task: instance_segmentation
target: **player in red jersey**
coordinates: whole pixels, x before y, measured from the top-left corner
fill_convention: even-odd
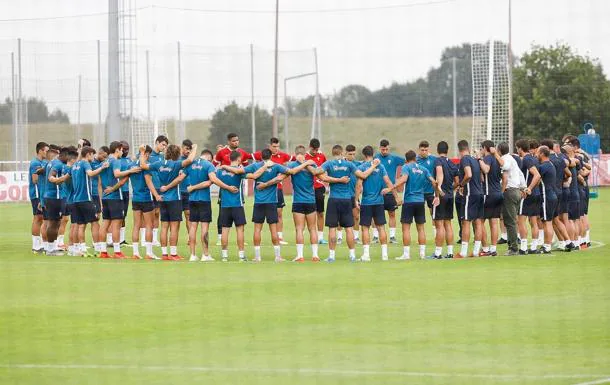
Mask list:
[[[284,152],[280,151],[280,142],[278,138],[272,137],[270,140],[268,147],[272,154],[271,160],[275,163],[283,165],[290,161],[294,160],[293,156]],[[277,183],[277,197],[278,201],[277,206],[278,219],[277,230],[280,245],[285,245],[289,244],[283,240],[283,209],[285,205],[282,183]],[[258,151],[253,154],[253,158],[257,161],[262,161],[261,151]]]
[[[318,229],[318,239],[319,244],[327,244],[328,242],[323,239],[323,232],[325,224],[324,217],[325,196],[326,188],[322,181],[315,177],[314,184],[316,202],[316,206]],[[321,167],[321,165],[327,161],[326,157],[320,150],[320,141],[315,138],[311,138],[309,145],[309,151],[305,156],[305,160],[313,159],[317,167]]]

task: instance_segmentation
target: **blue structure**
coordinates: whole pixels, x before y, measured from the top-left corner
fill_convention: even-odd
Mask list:
[[[601,145],[600,136],[595,131],[593,123],[588,122],[583,124],[584,134],[580,134],[578,137],[581,147],[586,153],[590,155],[592,162],[592,168],[589,183],[590,189],[590,197],[594,199],[599,196],[599,177],[598,168],[600,163]]]

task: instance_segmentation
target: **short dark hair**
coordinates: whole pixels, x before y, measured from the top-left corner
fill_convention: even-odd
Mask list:
[[[56,152],[54,153],[59,153],[61,149],[61,147],[59,146],[54,144],[50,144],[49,147],[49,151]]]
[[[145,154],[149,154],[152,153],[153,150],[151,146],[147,145],[146,144],[144,151]]]
[[[489,151],[491,147],[494,147],[494,142],[490,140],[484,140],[481,144],[481,148],[483,148],[487,151]]]
[[[449,149],[448,143],[445,141],[440,141],[437,145],[437,153],[442,154],[447,154]]]
[[[193,143],[190,139],[184,139],[182,142],[182,146],[183,146],[189,149],[192,149]]]
[[[209,154],[213,159],[214,155],[209,149],[205,149],[201,151],[201,155],[208,154]]]
[[[169,142],[168,138],[164,135],[160,135],[156,138],[155,143],[159,143],[166,142],[164,143],[169,144]]]
[[[235,133],[231,132],[232,133],[227,134],[227,140],[229,141],[236,137],[239,137],[239,135]]]
[[[180,156],[180,147],[174,144],[168,146],[165,153],[165,158],[171,160],[177,160]]]
[[[574,146],[572,147],[576,147],[580,148],[580,140],[577,138],[575,137],[570,140],[570,145]]]
[[[343,151],[343,147],[341,145],[337,144],[332,147],[332,155],[335,156],[341,155],[341,154]]]
[[[410,162],[415,160],[417,156],[415,152],[412,150],[410,150],[406,152],[405,155],[406,162]]]
[[[119,141],[113,141],[112,143],[111,141],[109,148],[110,154],[114,154],[117,150],[122,150],[123,146],[123,144]]]
[[[38,142],[36,145],[36,153],[37,153],[42,150],[46,147],[50,147],[49,146],[46,142]]]
[[[280,142],[280,140],[276,137],[271,137],[269,141],[270,144],[279,144]]]
[[[536,149],[541,146],[540,145],[539,141],[535,139],[533,139],[529,141],[529,150]]]
[[[380,147],[388,147],[390,144],[388,140],[386,139],[382,139],[379,144]]]
[[[261,152],[261,158],[266,161],[267,160],[271,159],[272,153],[270,149],[263,149]]]
[[[130,147],[128,142],[123,140],[121,141],[122,147],[122,152],[123,152],[122,156],[123,158],[127,158],[129,151]]]
[[[316,138],[312,138],[309,143],[309,147],[315,149],[319,149],[320,147],[320,141]]]
[[[88,146],[83,146],[81,150],[81,157],[84,158],[89,154],[94,154],[97,152],[92,147]]]
[[[362,154],[366,157],[372,157],[374,154],[374,150],[372,146],[368,145],[362,149]]]
[[[469,150],[469,145],[468,141],[464,140],[460,140],[457,145],[458,145],[458,151],[464,151]]]
[[[234,161],[238,159],[242,156],[240,151],[235,150],[231,152],[229,157],[230,161]]]
[[[548,158],[550,155],[550,151],[549,147],[548,147],[544,145],[538,148],[538,151],[544,156]]]
[[[420,142],[418,148],[429,148],[429,142],[425,140]]]
[[[91,142],[87,139],[85,138],[81,138],[83,148],[86,147],[91,147]]]
[[[510,150],[509,147],[508,143],[504,142],[503,142],[499,144],[497,148],[501,155],[505,155],[509,153]]]
[[[72,149],[70,148],[67,153],[67,160],[75,159],[78,158],[79,154],[77,149]]]
[[[554,146],[555,142],[551,139],[544,139],[540,141],[540,143],[542,146],[546,146],[550,149],[552,149]]]
[[[103,152],[107,154],[110,154],[110,150],[108,146],[101,146],[98,151],[99,152]]]
[[[356,147],[354,145],[350,144],[348,144],[345,149],[345,151],[349,152],[353,152],[356,151]]]
[[[529,151],[530,147],[530,143],[529,140],[525,139],[520,139],[516,141],[515,146],[518,149],[520,149],[525,152]]]

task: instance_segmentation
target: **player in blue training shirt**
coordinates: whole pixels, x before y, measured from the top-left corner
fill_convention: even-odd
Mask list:
[[[399,200],[384,166],[380,164],[366,178],[358,179],[356,190],[356,201],[359,201],[360,211],[360,216],[359,221],[362,229],[363,254],[360,261],[366,262],[370,262],[370,242],[369,229],[373,224],[378,231],[381,248],[382,260],[387,262],[388,256],[387,235],[385,231],[385,226],[386,222],[384,208],[384,197],[388,192],[394,194],[396,201]],[[366,146],[361,150],[365,160],[358,166],[358,170],[365,174],[367,170],[371,167],[374,160],[374,151],[372,146]],[[363,196],[360,201],[360,194]]]
[[[553,226],[553,219],[558,206],[558,201],[556,193],[556,173],[555,166],[550,161],[551,150],[546,146],[540,146],[537,151],[537,157],[540,163],[539,170],[541,177],[540,183],[541,197],[541,219],[543,223],[545,237],[542,249],[542,253],[547,254],[551,254],[551,245],[554,233]]]
[[[381,165],[383,165],[392,183],[395,184],[397,175],[405,163],[405,159],[401,156],[391,153],[390,144],[387,139],[381,139],[379,147],[379,152],[375,155],[375,159],[379,159]],[[384,196],[384,209],[388,212],[389,232],[389,243],[393,244],[397,244],[396,235],[396,211],[398,207],[393,194],[389,193]],[[377,243],[379,234],[376,228],[373,231],[373,238],[372,243]]]
[[[120,238],[119,240],[121,245],[127,245],[125,232],[126,233],[125,223],[128,213],[130,198],[130,179],[128,178],[126,182],[121,186],[121,191],[123,207],[123,217],[120,230]],[[132,160],[128,157],[130,148],[128,141],[121,140],[122,148],[122,152],[121,156],[119,160],[121,167],[121,171],[129,170],[132,166]],[[112,239],[110,238],[107,243],[110,244],[112,243]]]
[[[49,149],[49,145],[43,141],[36,144],[36,156],[31,160],[28,173],[29,191],[29,198],[31,202],[32,211],[33,215],[31,231],[32,239],[32,252],[39,254],[44,252],[42,236],[41,235],[41,229],[43,222],[43,214],[40,200],[41,196],[39,186],[39,178],[41,174],[43,174],[46,163],[47,152]]]
[[[436,182],[427,169],[422,167],[416,163],[416,153],[410,149],[405,155],[406,163],[401,170],[401,175],[397,180],[394,188],[397,189],[404,186],[404,190],[401,217],[403,237],[403,255],[395,259],[400,260],[410,260],[410,249],[411,237],[410,233],[411,223],[415,220],[418,235],[419,253],[421,259],[425,258],[425,248],[426,238],[424,226],[426,221],[425,208],[425,198],[424,193],[427,183],[431,183],[436,188]],[[438,205],[438,197],[433,202],[433,206]]]
[[[70,151],[67,147],[61,149],[56,157],[52,152],[52,160],[46,165],[46,177],[47,179],[44,196],[43,195],[47,219],[46,221],[47,243],[46,254],[52,256],[63,255],[58,246],[58,235],[63,212],[65,208],[65,200],[62,196],[62,189],[61,185],[66,181],[69,175],[64,175],[64,166],[68,159],[68,152]]]
[[[454,201],[454,187],[458,182],[458,168],[447,156],[449,149],[448,142],[442,141],[437,144],[437,150],[438,156],[435,161],[435,167],[434,174],[437,184],[443,193],[439,198],[439,206],[433,206],[432,216],[436,230],[435,239],[435,251],[433,257],[437,259],[443,258],[442,253],[443,243],[446,243],[447,251],[446,258],[453,258],[454,254],[453,250],[454,238],[454,234],[452,225]]]
[[[244,227],[247,222],[245,216],[241,191],[242,181],[244,177],[248,177],[252,179],[256,179],[266,171],[271,162],[265,164],[252,174],[246,174],[242,171],[235,173],[224,168],[228,167],[232,169],[242,168],[242,153],[237,150],[233,150],[229,155],[230,166],[223,165],[218,168],[217,175],[218,179],[231,188],[229,189],[221,189],[220,199],[221,203],[221,210],[220,214],[222,230],[221,238],[222,254],[222,262],[228,261],[228,239],[230,230],[233,225],[236,227],[237,241],[239,252],[239,261],[247,262],[244,249]]]
[[[214,261],[214,258],[209,255],[209,225],[212,220],[212,213],[210,187],[212,184],[216,184],[222,189],[238,192],[238,188],[234,186],[230,186],[222,182],[216,175],[216,169],[212,163],[213,155],[209,150],[203,150],[200,157],[193,161],[193,163],[184,169],[183,172],[187,179],[189,196],[189,219],[190,223],[189,232],[189,244],[191,252],[190,261],[198,261],[199,259],[196,255],[197,232],[199,224],[201,224],[201,230],[202,256],[200,261],[205,262]]]
[[[350,177],[350,189],[352,196],[352,205],[353,209],[354,225],[353,230],[355,243],[361,243],[360,238],[359,228],[360,216],[360,208],[356,201],[356,187],[358,180],[354,173]],[[350,162],[352,162],[357,168],[363,163],[355,159],[356,155],[356,148],[353,144],[348,144],[345,148],[345,159]],[[343,242],[343,232],[340,226],[337,230],[337,243],[340,244]]]
[[[182,204],[182,209],[184,216],[186,226],[187,234],[190,232],[190,206],[188,186],[189,186],[189,178],[185,177],[182,181],[180,185],[180,197]],[[181,151],[181,155],[179,159],[180,161],[187,159],[189,155],[192,150],[193,143],[190,139],[186,139],[182,141]]]
[[[526,181],[527,187],[525,191],[526,197],[521,200],[518,221],[519,234],[521,241],[519,253],[522,255],[530,253],[535,254],[539,253],[538,246],[537,248],[539,235],[538,220],[540,212],[540,191],[538,187],[540,176],[538,169],[539,162],[537,158],[531,154],[530,149],[538,147],[537,143],[526,139],[516,141],[515,145],[522,160],[521,169]],[[529,218],[532,234],[531,250],[528,253],[527,242],[528,237],[527,230],[527,222]]]
[[[91,231],[95,252],[101,252],[101,243],[107,241],[104,239],[100,239],[99,235],[100,233],[100,227],[99,220],[101,219],[102,209],[101,197],[103,194],[99,180],[99,176],[91,179],[92,185],[92,200],[95,206],[97,215],[95,222],[91,223]],[[90,163],[92,170],[96,170],[106,163],[110,151],[108,146],[101,146],[93,157],[93,159]]]
[[[484,209],[482,243],[482,249],[481,256],[497,256],[497,243],[499,236],[499,220],[501,216],[503,204],[502,180],[503,176],[499,162],[490,150],[495,147],[491,140],[484,140],[481,145],[481,151],[479,160],[479,164],[484,180],[483,186],[484,204]],[[490,245],[487,241],[487,233],[485,227],[485,221],[489,221],[490,235]]]
[[[173,144],[168,146],[165,153],[164,160],[159,160],[153,163],[147,163],[141,158],[146,149],[141,147],[140,152],[141,156],[140,161],[140,167],[144,170],[149,170],[157,173],[161,186],[159,190],[163,199],[160,203],[161,236],[162,260],[175,261],[184,259],[178,255],[177,246],[180,224],[182,220],[182,205],[179,185],[186,176],[180,171],[192,163],[196,155],[197,145],[194,144],[188,158],[184,160],[179,160],[181,150],[179,146]],[[168,252],[168,243],[169,245],[169,255]]]
[[[458,191],[464,200],[463,205],[463,215],[461,240],[462,240],[460,253],[455,256],[455,258],[464,258],[468,257],[468,249],[471,232],[471,224],[474,228],[474,241],[473,256],[479,256],[482,241],[482,220],[484,215],[483,196],[483,192],[481,184],[481,172],[479,163],[475,158],[471,156],[468,142],[462,139],[458,144],[458,150],[460,155],[459,176],[459,189]]]
[[[159,135],[155,140],[155,144],[152,152],[150,155],[148,162],[153,163],[164,159],[164,153],[169,144],[169,141],[167,137],[163,135]],[[160,204],[153,198],[153,203],[155,207],[154,213],[153,230],[153,246],[160,246],[158,235],[160,214]],[[151,175],[153,180],[154,186],[157,191],[160,191],[161,186],[158,175],[157,171],[151,171]]]
[[[322,165],[322,169],[326,173],[319,176],[321,180],[330,184],[330,192],[327,206],[325,223],[329,230],[329,256],[325,261],[330,262],[335,262],[335,251],[337,242],[336,233],[338,225],[342,227],[346,230],[347,245],[349,250],[349,257],[350,261],[356,261],[355,248],[353,229],[354,222],[352,206],[352,196],[351,189],[349,184],[351,175],[355,173],[358,178],[367,178],[380,163],[379,160],[374,160],[366,172],[359,171],[353,163],[348,161],[343,158],[343,148],[339,144],[332,147],[332,155],[335,159],[329,160]]]
[[[434,177],[435,173],[435,166],[436,156],[430,154],[429,146],[430,147],[429,142],[424,140],[419,143],[418,150],[418,154],[416,158],[416,163],[421,167],[427,169],[430,175]],[[429,208],[431,216],[432,217],[433,203],[435,195],[435,190],[431,183],[427,181],[425,186],[424,193],[424,197],[428,208]],[[434,228],[435,232],[436,230],[435,226]],[[434,218],[431,219],[434,221]]]

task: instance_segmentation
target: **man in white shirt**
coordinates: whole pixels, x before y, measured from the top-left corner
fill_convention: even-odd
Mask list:
[[[512,256],[518,254],[517,218],[519,205],[522,197],[527,186],[523,175],[515,159],[509,153],[509,146],[505,143],[499,143],[497,150],[491,147],[490,151],[496,158],[502,169],[502,188],[504,200],[502,217],[507,230],[509,248],[506,255]]]

